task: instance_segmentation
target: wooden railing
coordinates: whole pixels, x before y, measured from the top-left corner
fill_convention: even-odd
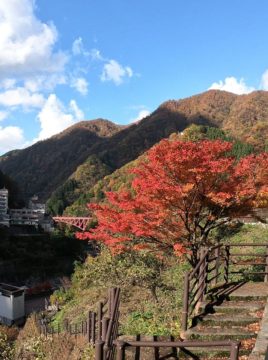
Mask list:
[[[256,276],[263,276],[266,283],[268,280],[268,243],[246,243],[242,244],[223,244],[208,248],[201,249],[200,253],[199,262],[193,270],[185,274],[183,303],[182,320],[182,331],[184,332],[188,329],[190,320],[192,320],[198,313],[201,304],[214,287],[220,284],[224,286],[234,279],[233,275],[236,275],[236,282],[238,274],[242,276],[241,280],[247,280],[249,275]],[[251,248],[249,247],[264,249],[261,253],[253,252],[250,253],[233,251],[236,247],[243,248]],[[263,267],[263,270],[253,271],[247,269],[241,270],[242,266],[254,266]],[[239,259],[244,256],[248,260],[242,261]],[[238,265],[241,269],[235,270],[235,269]]]
[[[114,360],[115,349],[114,340],[118,337],[119,314],[119,303],[120,289],[116,290],[113,295],[113,301],[111,304],[111,315],[109,319],[103,318],[99,325],[102,329],[102,331],[99,335],[98,339],[95,344],[95,360]]]
[[[112,360],[115,349],[113,342],[118,336],[119,309],[120,299],[120,288],[113,288],[108,290],[108,297],[104,300],[99,302],[97,312],[89,311],[87,319],[78,323],[72,323],[66,320],[63,323],[55,325],[47,324],[41,319],[36,319],[41,334],[46,337],[51,335],[52,336],[66,332],[76,337],[80,335],[86,337],[88,342],[94,345],[96,350],[96,360],[100,359],[107,360]],[[102,357],[98,357],[100,353]]]
[[[182,330],[187,331],[189,318],[194,317],[198,312],[200,305],[204,299],[209,287],[212,285],[215,286],[217,283],[222,273],[226,274],[228,266],[224,263],[221,262],[220,254],[223,246],[222,245],[218,245],[211,248],[205,248],[201,249],[199,261],[195,268],[192,271],[185,274],[184,285],[183,310],[182,313]]]
[[[192,350],[192,348],[211,348],[214,350],[218,348],[224,348],[230,351],[230,355],[229,360],[238,360],[239,352],[240,342],[234,341],[207,341],[203,342],[199,341],[172,341],[174,342],[166,341],[126,341],[118,340],[114,342],[116,346],[116,360],[126,360],[126,352],[127,348],[145,348],[143,347],[156,349],[153,359],[157,360],[166,359],[171,356],[178,359],[177,351],[178,347],[182,353],[183,352],[189,355],[193,353],[186,348],[189,348]],[[161,357],[159,354],[159,348],[172,348],[172,354]],[[139,354],[135,359],[140,360]]]
[[[251,275],[256,276],[264,276],[264,282],[268,282],[268,243],[246,243],[244,244],[230,244],[226,246],[228,249],[228,262],[229,274],[239,274],[245,276]],[[260,253],[244,253],[239,250],[240,252],[234,251],[236,252],[231,251],[238,247],[240,248],[259,248],[264,250]],[[241,267],[255,266],[256,267],[263,267],[264,269],[262,272],[261,270],[255,271],[251,271],[245,268],[243,271],[242,269],[236,270],[231,269],[238,266]],[[239,258],[248,258],[244,261]]]

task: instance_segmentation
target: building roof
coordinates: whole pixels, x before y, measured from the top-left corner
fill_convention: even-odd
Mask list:
[[[7,296],[12,296],[10,295],[18,296],[22,294],[23,294],[24,290],[22,288],[7,284],[3,283],[0,283],[0,293]]]

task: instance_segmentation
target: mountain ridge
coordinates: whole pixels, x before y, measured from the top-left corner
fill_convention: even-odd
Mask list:
[[[137,123],[122,126],[114,124],[108,120],[103,120],[107,127],[102,131],[103,137],[99,136],[93,131],[89,137],[80,134],[89,131],[84,129],[91,122],[82,122],[47,140],[33,145],[29,148],[21,150],[8,158],[1,159],[0,166],[3,172],[20,182],[22,191],[30,189],[30,193],[42,195],[42,189],[47,191],[42,197],[46,201],[54,191],[73,179],[74,190],[78,192],[75,181],[77,181],[76,170],[84,164],[84,169],[87,174],[87,182],[92,186],[103,176],[107,175],[117,169],[134,160],[157,142],[175,132],[181,132],[191,124],[214,126],[222,129],[234,137],[260,148],[267,146],[268,130],[268,91],[259,91],[244,95],[236,95],[228,92],[216,90],[209,91],[183,99],[166,101],[148,116]],[[52,160],[48,156],[45,163],[41,161],[45,150],[52,146],[56,153]],[[34,164],[29,167],[27,162],[34,160]],[[40,172],[39,167],[45,167],[46,171]],[[29,172],[28,176],[24,175],[25,170]],[[78,181],[81,185],[81,175]],[[52,166],[51,161],[56,164]],[[40,158],[41,163],[37,163]]]
[[[75,170],[79,165],[85,161],[89,154],[90,149],[95,143],[105,141],[106,138],[121,130],[124,126],[117,125],[108,120],[99,119],[86,122],[83,121],[70,127],[62,132],[53,136],[48,139],[40,141],[25,149],[9,153],[9,155],[0,157],[0,168],[20,185],[21,192],[25,198],[29,197],[35,194],[39,195],[42,200],[46,200],[55,188],[67,179]]]

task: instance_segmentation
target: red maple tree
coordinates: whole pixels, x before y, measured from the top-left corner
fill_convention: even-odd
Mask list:
[[[196,264],[199,247],[207,244],[211,230],[229,222],[232,217],[249,213],[254,207],[267,205],[268,195],[268,154],[250,155],[240,160],[228,155],[232,147],[232,143],[220,141],[211,141],[189,142],[164,140],[148,151],[145,159],[132,171],[136,175],[132,183],[132,191],[106,192],[107,204],[88,204],[89,208],[94,210],[98,221],[98,226],[88,232],[76,235],[81,239],[94,239],[102,242],[115,249],[123,249],[128,246],[138,249],[149,248],[153,251],[162,251],[166,253],[171,250],[178,255],[188,252],[188,257],[192,265]]]

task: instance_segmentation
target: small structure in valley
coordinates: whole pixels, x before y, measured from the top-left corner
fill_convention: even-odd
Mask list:
[[[4,188],[2,189],[0,189],[0,225],[6,226],[9,227],[10,219],[10,217],[8,213],[8,190]]]
[[[46,205],[38,201],[38,196],[33,196],[29,201],[28,207],[16,209],[9,208],[8,201],[9,193],[7,189],[3,188],[4,189],[0,189],[0,226],[9,227],[13,225],[18,226],[34,226],[37,228],[40,226],[44,231],[51,232],[53,229],[53,222],[50,216],[46,212]]]
[[[5,325],[20,324],[24,322],[25,316],[25,308],[24,289],[11,285],[0,283],[0,323]]]

